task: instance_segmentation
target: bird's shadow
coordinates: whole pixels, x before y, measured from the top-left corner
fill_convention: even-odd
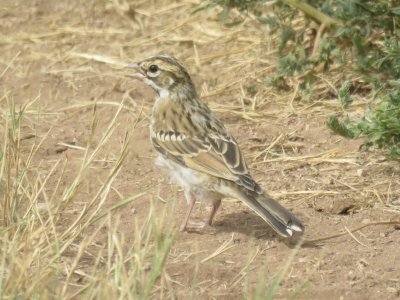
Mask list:
[[[260,240],[269,241],[275,240],[286,244],[289,248],[293,248],[300,243],[302,248],[314,248],[319,246],[315,245],[303,243],[301,234],[296,234],[290,238],[284,238],[280,236],[263,220],[258,215],[242,210],[244,211],[234,212],[228,214],[217,216],[212,226],[212,227],[216,232],[233,233],[240,233],[252,238]]]

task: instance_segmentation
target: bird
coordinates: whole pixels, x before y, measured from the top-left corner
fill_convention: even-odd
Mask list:
[[[150,140],[158,154],[155,164],[168,170],[173,181],[182,187],[187,202],[189,206],[180,230],[188,232],[188,225],[192,224],[200,228],[212,225],[216,213],[221,204],[221,200],[226,197],[239,199],[243,202],[266,222],[274,230],[283,237],[290,237],[296,232],[302,234],[304,230],[304,226],[295,216],[267,194],[251,176],[243,155],[236,140],[228,131],[223,123],[200,98],[189,73],[185,66],[175,57],[168,55],[155,55],[135,63],[126,64],[129,69],[128,76],[139,79],[149,86],[156,92],[156,96],[150,120]],[[212,208],[210,214],[206,221],[198,223],[189,221],[192,211],[197,201],[204,201],[212,204]],[[131,73],[133,68],[135,73]]]

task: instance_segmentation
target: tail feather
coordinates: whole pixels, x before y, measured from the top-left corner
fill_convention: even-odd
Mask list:
[[[243,201],[246,204],[261,217],[279,234],[284,237],[289,237],[293,235],[293,231],[300,232],[304,232],[304,227],[302,224],[295,216],[267,194],[266,193],[260,194],[248,191],[241,190],[237,195],[239,199]]]

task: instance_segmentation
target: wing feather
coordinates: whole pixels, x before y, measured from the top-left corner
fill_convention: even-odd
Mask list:
[[[204,137],[200,136],[190,137],[178,132],[169,131],[165,132],[161,131],[152,135],[152,140],[157,150],[164,155],[183,165],[198,171],[221,178],[232,181],[247,188],[247,189],[261,193],[261,189],[258,185],[252,178],[236,141],[230,136],[226,134],[218,136],[215,132],[208,137]]]

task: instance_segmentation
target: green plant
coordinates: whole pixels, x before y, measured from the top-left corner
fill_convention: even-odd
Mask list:
[[[363,117],[356,121],[352,121],[347,117],[341,121],[335,116],[331,116],[327,124],[330,129],[336,133],[346,137],[354,139],[361,138],[366,138],[367,142],[363,145],[367,148],[375,146],[382,149],[387,149],[389,156],[393,158],[400,157],[400,90],[396,89],[378,101],[377,107],[368,110]]]
[[[332,0],[328,1],[316,0],[271,0],[235,1],[209,0],[206,5],[200,7],[197,11],[218,6],[222,7],[221,20],[225,21],[231,9],[238,9],[244,16],[251,14],[261,23],[269,27],[271,33],[277,33],[280,39],[278,46],[281,56],[276,65],[277,72],[267,82],[275,87],[287,89],[290,85],[285,80],[290,77],[297,76],[299,87],[310,94],[314,86],[320,81],[318,73],[331,71],[332,66],[361,74],[365,82],[369,84],[368,88],[378,96],[378,104],[371,107],[360,120],[351,121],[348,117],[341,121],[336,117],[331,117],[326,124],[335,132],[349,138],[367,137],[365,145],[388,149],[391,156],[399,156],[399,138],[400,124],[398,120],[399,105],[398,96],[400,69],[400,4],[395,1],[383,0]],[[351,89],[351,82],[345,81],[337,94],[344,111],[352,104]],[[311,22],[318,26],[312,29]]]

